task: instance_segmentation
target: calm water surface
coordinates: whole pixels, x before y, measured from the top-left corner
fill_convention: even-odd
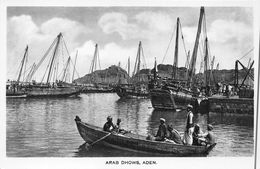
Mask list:
[[[111,94],[83,94],[76,98],[56,99],[7,99],[7,131],[6,135],[7,157],[64,157],[87,156],[101,157],[104,156],[143,156],[129,152],[96,146],[89,150],[83,152],[78,150],[79,146],[84,143],[77,130],[74,119],[77,114],[83,121],[99,126],[103,126],[106,121],[106,116],[111,115],[115,122],[117,118],[122,118],[122,127],[135,133],[144,135],[156,133],[159,123],[159,118],[162,117],[166,119],[168,123],[172,123],[178,131],[183,132],[186,116],[186,111],[157,111],[153,110],[149,99],[127,99],[129,100],[120,99],[115,93]],[[194,117],[195,122],[199,123],[204,132],[207,124],[210,123],[214,125],[214,132],[217,137],[217,145],[208,156],[252,156],[254,143],[253,138],[253,116],[245,115],[209,113],[210,114],[195,114]]]

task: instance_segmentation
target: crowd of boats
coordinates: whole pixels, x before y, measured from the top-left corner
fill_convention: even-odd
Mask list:
[[[98,52],[98,46],[96,46],[90,70],[90,79],[89,83],[77,83],[74,77],[76,70],[76,62],[77,54],[74,63],[69,55],[63,69],[59,68],[59,52],[63,49],[67,49],[66,44],[61,33],[57,36],[38,64],[33,64],[30,68],[26,70],[25,66],[28,59],[28,46],[26,47],[20,67],[17,80],[8,80],[6,86],[6,97],[24,97],[28,98],[33,97],[66,97],[77,96],[83,93],[101,93],[116,92],[120,98],[149,98],[154,109],[168,109],[173,110],[182,108],[188,104],[192,105],[195,112],[208,112],[208,98],[215,94],[220,94],[230,98],[231,94],[241,97],[253,98],[253,92],[244,86],[244,80],[238,85],[238,64],[242,65],[246,73],[245,79],[249,77],[253,79],[252,71],[253,61],[247,69],[241,62],[237,61],[236,64],[235,75],[236,79],[234,84],[223,84],[219,83],[212,84],[212,75],[214,56],[210,66],[209,61],[209,44],[207,34],[202,32],[202,26],[206,24],[204,7],[201,7],[196,37],[191,59],[189,52],[185,51],[187,59],[185,66],[184,72],[181,77],[179,71],[178,60],[179,38],[181,31],[180,19],[177,18],[175,37],[176,37],[175,44],[174,60],[170,77],[164,76],[159,74],[157,68],[157,63],[155,58],[154,68],[145,74],[141,74],[141,59],[143,56],[142,42],[139,42],[133,76],[130,76],[130,64],[128,61],[128,72],[129,78],[126,83],[122,83],[119,76],[117,83],[109,84],[105,84],[97,83],[92,76],[97,66]],[[161,153],[171,153],[176,154],[180,153],[185,155],[190,154],[203,154],[208,152],[216,145],[206,146],[191,146],[174,144],[162,142],[147,140],[142,136],[136,135],[132,133],[128,133],[124,135],[112,134],[102,130],[103,129],[83,122],[77,117],[76,121],[79,132],[85,141],[93,142],[105,137],[106,144],[128,148],[137,150],[150,151]],[[200,41],[203,41],[204,47],[204,72],[202,79],[196,79],[195,72],[195,68]],[[36,83],[36,80],[32,80],[39,68],[47,57],[50,56],[49,61],[46,62],[46,69],[41,81]],[[73,67],[72,77],[67,77],[71,63]],[[182,34],[181,36],[184,44],[184,38]],[[57,71],[62,69],[62,73]],[[65,81],[70,78],[70,82]],[[60,45],[66,45],[63,47]]]

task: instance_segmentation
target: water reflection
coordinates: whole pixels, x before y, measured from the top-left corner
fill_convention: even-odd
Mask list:
[[[132,131],[135,133],[140,134],[146,134],[145,128],[147,125],[147,119],[149,115],[149,113],[152,109],[149,108],[150,100],[148,99],[118,99],[115,103],[115,109],[117,112],[117,116],[122,119],[122,127]]]
[[[142,135],[155,134],[159,125],[159,118],[165,118],[167,123],[172,123],[175,129],[182,133],[184,131],[187,112],[185,110],[171,111],[153,110],[149,99],[121,99],[115,94],[82,94],[81,97],[61,99],[7,99],[6,104],[7,113],[6,130],[6,138],[7,156],[12,157],[24,157],[28,156],[35,157],[91,156],[95,157],[102,156],[148,156],[146,155],[119,151],[114,149],[96,146],[88,152],[84,152],[78,151],[78,147],[84,143],[77,130],[74,120],[76,114],[84,121],[94,125],[102,127],[105,122],[108,115],[112,116],[115,122],[117,118],[122,118],[122,127],[126,129]],[[194,114],[194,119],[195,123],[199,123],[204,132],[208,123],[213,124],[214,128],[214,132],[217,137],[217,145],[213,151],[208,156],[251,156],[253,153],[253,124],[254,120],[253,116],[232,114],[208,113],[210,114]]]

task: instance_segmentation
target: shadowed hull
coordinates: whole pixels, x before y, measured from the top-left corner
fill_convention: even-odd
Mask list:
[[[76,96],[80,94],[81,90],[74,87],[70,87],[52,88],[42,88],[38,87],[36,88],[31,88],[27,93],[27,97],[59,97],[65,97]]]
[[[181,92],[175,93],[177,92],[172,92],[171,90],[155,89],[154,89],[150,91],[151,99],[151,101],[153,108],[158,109],[166,109],[173,110],[178,108],[182,108],[188,104],[192,104],[194,107],[198,107],[198,103],[197,99],[193,97],[189,94],[185,94]]]
[[[116,90],[117,95],[121,98],[149,98],[150,96],[148,92],[141,92],[133,90],[131,90],[121,87],[116,87],[115,92]]]
[[[203,156],[207,155],[209,151],[210,151],[214,148],[215,144],[210,146],[195,146],[181,145],[163,142],[154,141],[150,141],[145,139],[145,136],[136,135],[136,134],[129,133],[124,135],[118,134],[111,134],[102,141],[98,143],[102,145],[120,149],[125,150],[125,149],[136,152],[156,153],[159,155],[182,156]],[[77,127],[79,132],[81,136],[87,143],[91,143],[108,134],[108,132],[104,132],[101,128],[90,125],[76,120]]]

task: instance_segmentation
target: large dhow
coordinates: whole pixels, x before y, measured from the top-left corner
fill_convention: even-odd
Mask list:
[[[174,58],[173,70],[171,78],[167,78],[163,80],[158,80],[158,76],[156,73],[156,64],[154,70],[155,71],[154,76],[150,82],[151,88],[150,92],[152,105],[156,109],[175,109],[180,108],[188,103],[193,105],[196,112],[199,107],[199,103],[204,97],[199,97],[199,93],[197,91],[198,86],[196,86],[194,78],[195,72],[195,68],[200,37],[201,35],[202,25],[206,25],[205,24],[205,16],[204,7],[201,7],[197,33],[194,47],[191,59],[189,60],[189,52],[186,52],[186,50],[183,35],[181,36],[183,41],[185,52],[187,58],[185,68],[186,73],[182,73],[182,78],[178,72],[178,47],[179,37],[181,26],[179,18],[177,18],[176,35]],[[209,60],[207,58],[207,38],[205,35],[205,60]],[[204,20],[204,24],[203,23]]]
[[[175,144],[167,142],[157,141],[146,140],[147,137],[131,133],[122,134],[114,133],[110,133],[102,130],[103,129],[81,121],[81,120],[77,115],[75,120],[79,133],[84,140],[89,144],[97,143],[101,145],[124,150],[142,153],[149,155],[158,156],[205,156],[214,148],[216,144],[209,145],[205,146],[194,146]]]
[[[41,82],[37,82],[34,79],[29,85],[26,92],[27,97],[68,97],[72,96],[79,95],[82,88],[72,83],[74,77],[75,69],[75,64],[72,77],[71,79],[70,66],[73,64],[63,37],[61,32],[55,39],[47,51],[33,70],[30,76],[31,80],[35,75],[36,71],[43,74]],[[44,60],[50,56],[49,60],[47,62]],[[66,59],[64,53],[68,54]],[[66,52],[62,51],[66,49]],[[42,65],[43,69],[40,68]],[[45,71],[44,69],[45,66]],[[47,74],[47,79],[46,77]]]
[[[125,85],[119,83],[116,87],[115,90],[117,94],[120,98],[145,98],[149,97],[149,94],[147,82],[149,80],[145,80],[148,78],[147,73],[148,70],[146,69],[142,69],[141,71],[141,56],[143,59],[143,63],[145,68],[145,62],[143,50],[141,41],[140,40],[138,48],[137,55],[134,68],[133,75],[129,80],[129,83]],[[128,71],[129,73],[130,64],[128,60]]]

